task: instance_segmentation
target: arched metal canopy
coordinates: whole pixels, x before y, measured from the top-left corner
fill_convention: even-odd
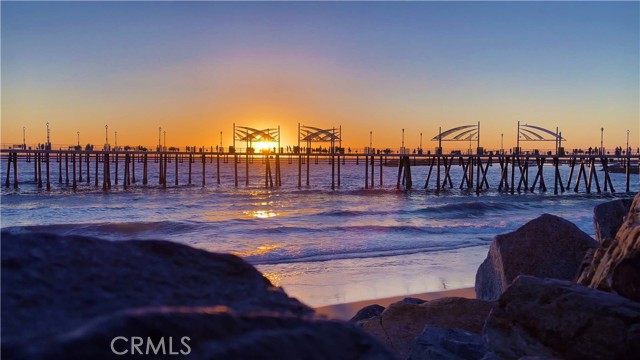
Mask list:
[[[241,141],[254,142],[279,142],[279,132],[278,128],[274,128],[266,129],[261,130],[253,128],[241,126],[235,126],[235,140]]]
[[[470,141],[478,139],[479,129],[479,124],[477,125],[465,125],[456,127],[442,132],[431,139],[433,141]]]
[[[301,126],[299,134],[300,141],[309,142],[333,142],[341,140],[341,133],[340,129],[322,129],[314,127],[308,126]]]
[[[561,136],[561,134],[538,126],[525,124],[526,125],[519,125],[518,129],[519,135],[524,139],[521,141],[565,141],[566,139]]]

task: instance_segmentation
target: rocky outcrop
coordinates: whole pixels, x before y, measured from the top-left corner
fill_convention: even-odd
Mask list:
[[[480,360],[486,353],[487,349],[480,335],[472,333],[459,329],[442,328],[428,325],[412,344],[407,360]]]
[[[514,359],[530,356],[572,359],[635,359],[640,351],[640,304],[617,295],[591,289],[572,282],[552,279],[541,279],[529,276],[519,276],[502,295],[487,319],[483,332],[486,343],[491,352],[487,359]]]
[[[600,244],[608,240],[613,240],[624,221],[627,214],[632,203],[632,199],[619,199],[600,204],[594,207],[594,215],[595,237]]]
[[[519,275],[531,275],[543,278],[551,278],[573,280],[578,276],[585,254],[590,249],[597,248],[597,242],[570,222],[554,215],[544,214],[513,232],[496,236],[491,244],[487,257],[480,266],[476,275],[475,290],[478,298],[489,301],[496,300],[512,281]]]
[[[614,239],[607,248],[602,248],[597,251],[590,266],[590,271],[585,273],[579,278],[578,282],[600,290],[613,292],[626,297],[635,301],[640,301],[640,193],[634,199],[625,221],[618,231]]]
[[[12,353],[8,351],[3,354],[9,358],[85,360],[90,353],[92,360],[127,358],[133,354],[139,356],[134,358],[173,359],[177,358],[202,359],[389,359],[391,355],[374,339],[365,335],[358,329],[348,324],[334,321],[313,320],[292,316],[275,316],[269,313],[238,314],[227,307],[221,306],[210,308],[149,308],[124,311],[98,318],[73,332],[57,336],[50,340],[45,352],[39,343]],[[141,347],[132,349],[133,338],[140,338]]]
[[[437,299],[420,304],[415,304],[402,301],[391,304],[381,315],[371,318],[363,323],[362,328],[379,340],[395,353],[398,358],[402,359],[406,358],[413,340],[422,332],[426,325],[448,328],[456,328],[479,334],[492,305],[491,303],[480,300],[454,297]]]
[[[362,356],[384,358],[390,355],[373,340],[352,325],[316,320],[312,309],[287,295],[282,289],[275,287],[252,266],[236,256],[225,254],[216,254],[175,243],[162,241],[106,241],[83,237],[66,237],[42,234],[17,235],[3,232],[1,239],[2,356],[9,358],[97,358],[114,356],[107,342],[122,334],[151,337],[154,341],[174,335],[174,342],[183,336],[193,336],[193,352],[231,357],[243,355],[260,358],[272,353],[274,358],[286,358],[285,351],[300,355],[304,351],[314,354],[341,353],[350,358]],[[338,347],[325,347],[335,341]]]
[[[362,322],[379,315],[385,310],[385,307],[377,304],[373,304],[365,307],[359,310],[349,321],[357,324],[362,325]]]
[[[427,301],[422,299],[410,297],[407,297],[401,300],[401,301],[405,303],[412,304],[421,304],[427,302]]]

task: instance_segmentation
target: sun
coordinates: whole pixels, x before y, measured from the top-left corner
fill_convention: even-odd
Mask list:
[[[254,142],[252,143],[252,147],[254,148],[256,153],[261,153],[271,151],[269,150],[273,151],[274,148],[277,147],[276,143],[270,142],[258,141],[260,142]]]

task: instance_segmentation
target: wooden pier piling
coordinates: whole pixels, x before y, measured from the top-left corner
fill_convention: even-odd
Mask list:
[[[119,182],[118,178],[119,168],[119,154],[116,152],[114,156],[115,169],[115,173],[114,182],[116,186],[117,186]]]
[[[38,153],[37,156],[37,164],[38,172],[37,176],[38,180],[37,179],[38,184],[38,188],[42,188],[42,153]]]
[[[371,182],[370,187],[373,188],[374,188],[375,177],[374,173],[375,165],[375,156],[372,152],[372,154],[370,157],[371,164],[370,162],[371,170]]]
[[[365,189],[368,189],[369,187],[369,183],[368,179],[369,175],[368,170],[368,155],[365,155]]]
[[[148,183],[148,156],[149,155],[145,154],[143,156],[143,186],[146,186]]]
[[[135,153],[132,153],[130,156],[131,177],[131,181],[134,185],[136,183],[135,168]]]
[[[206,184],[206,173],[205,175],[206,167],[206,160],[204,152],[203,152],[201,156],[202,168],[202,186],[204,187]]]
[[[339,152],[337,155],[337,185],[339,189],[341,186],[341,157]]]
[[[83,182],[82,169],[82,152],[79,152],[78,155],[78,167],[79,177],[78,181],[80,182]]]
[[[626,191],[627,193],[630,192],[630,183],[631,163],[631,159],[628,154],[626,160],[625,178],[626,176]]]
[[[94,186],[97,187],[98,187],[99,178],[98,174],[99,168],[99,162],[100,154],[98,153],[96,153],[95,158],[95,171],[94,182],[95,180]]]
[[[216,156],[216,173],[217,183],[219,186],[221,182],[220,169],[220,153],[217,153]]]
[[[302,156],[300,152],[298,154],[298,188],[301,188],[302,184]],[[298,150],[299,152],[299,149]]]
[[[307,187],[310,186],[310,154],[309,149],[307,149],[306,166],[306,185]]]
[[[38,180],[38,163],[37,156],[38,156],[37,152],[34,152],[33,156],[34,162],[34,173],[35,181],[37,184]]]
[[[383,185],[383,159],[382,155],[379,155],[379,184],[381,188]]]
[[[91,183],[90,170],[90,153],[87,153],[86,160],[86,169],[87,173],[86,180],[87,185],[89,185]]]
[[[14,180],[13,184],[14,189],[18,189],[19,185],[18,184],[18,156],[17,152],[14,152],[13,155]]]
[[[412,186],[411,161],[409,156],[405,155],[399,156],[398,169],[398,175],[396,188],[400,190],[401,184],[405,186],[405,189],[410,190]]]
[[[188,155],[188,185],[192,185],[192,169],[193,155],[194,154],[190,153]]]
[[[76,170],[76,153],[72,154],[72,167],[73,165],[72,174],[73,178],[72,185],[73,190],[75,190],[77,189]],[[49,169],[48,168],[48,163],[47,166],[47,174]],[[47,184],[49,179],[48,178],[48,173],[47,176]],[[47,186],[49,186],[48,183]]]
[[[236,154],[234,152],[234,183],[235,187],[238,187],[238,159]]]
[[[276,167],[276,186],[280,187],[281,186],[282,186],[281,164],[281,159],[280,154],[276,153],[275,159]],[[338,186],[340,181],[339,176],[339,171],[338,174]]]
[[[69,176],[69,164],[68,153],[65,153],[65,183],[68,187],[70,183]]]
[[[10,179],[11,165],[13,158],[12,154],[9,154],[8,158],[7,156],[7,171],[5,185],[7,188],[10,186]]]

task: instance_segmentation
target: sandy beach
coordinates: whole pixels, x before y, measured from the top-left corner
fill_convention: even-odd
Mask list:
[[[386,307],[393,303],[408,297],[426,300],[432,300],[445,297],[456,297],[475,298],[476,296],[474,288],[470,287],[466,288],[424,293],[412,295],[391,297],[376,299],[353,302],[333,305],[318,307],[315,308],[317,314],[325,317],[329,319],[346,320],[350,319],[361,309],[366,306],[377,304]]]

